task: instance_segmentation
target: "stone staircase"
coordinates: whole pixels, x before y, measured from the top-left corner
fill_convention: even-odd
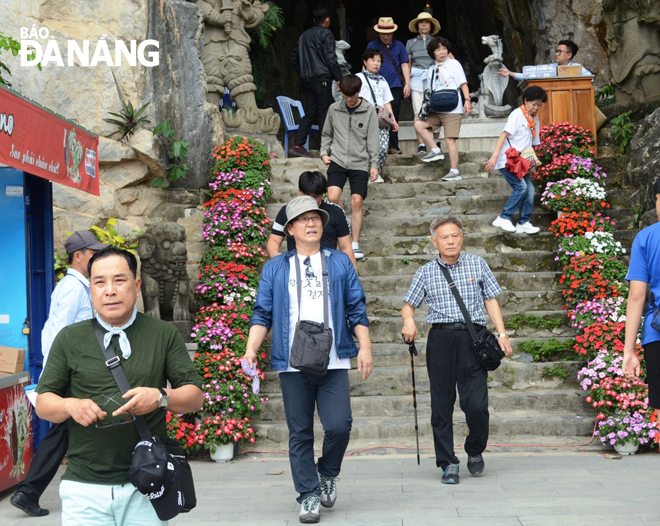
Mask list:
[[[505,319],[520,313],[565,318],[558,283],[558,269],[554,260],[557,241],[546,229],[556,216],[535,205],[532,221],[543,229],[538,236],[505,234],[491,225],[511,192],[500,173],[488,174],[483,171],[483,163],[491,152],[471,149],[459,152],[462,181],[445,183],[439,180],[449,170],[448,161],[425,164],[412,155],[390,156],[385,167],[384,184],[370,185],[365,207],[365,218],[360,246],[367,256],[358,263],[359,274],[366,295],[375,368],[371,376],[365,383],[356,369],[350,371],[353,420],[350,450],[387,445],[410,447],[415,446],[410,357],[400,337],[402,299],[417,269],[438,254],[430,242],[429,223],[438,215],[454,214],[464,222],[465,251],[484,256],[504,291],[499,300]],[[560,362],[569,373],[566,381],[546,375],[546,368],[555,363],[524,363],[515,359],[505,359],[502,366],[489,376],[490,444],[531,444],[574,445],[589,442],[596,416],[587,408],[575,379],[581,364],[577,362]],[[256,425],[260,436],[255,449],[270,450],[288,450],[288,436],[277,372],[267,372],[261,389],[269,398]],[[425,346],[428,327],[425,322],[426,307],[422,306],[415,314],[421,338],[417,344],[419,356],[415,361],[420,441],[422,447],[432,447],[429,384],[425,361]],[[302,170],[325,170],[319,159],[296,159],[273,160],[274,202],[268,206],[268,215],[273,218],[281,206],[297,194],[297,179]],[[515,349],[520,340],[568,339],[576,334],[570,327],[564,325],[552,331],[525,327],[509,332]],[[633,215],[627,208],[625,191],[615,190],[608,193],[613,210],[608,214],[622,226],[627,226]],[[455,445],[461,446],[467,431],[464,416],[457,404],[454,417]],[[628,248],[632,241],[632,232],[623,230],[615,234]],[[346,186],[343,199],[350,214],[350,197]],[[317,420],[315,434],[319,440],[324,432]]]

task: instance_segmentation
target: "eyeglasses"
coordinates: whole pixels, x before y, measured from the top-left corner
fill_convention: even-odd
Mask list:
[[[306,266],[305,273],[305,277],[308,279],[316,278],[312,268],[311,263],[310,256],[307,256],[303,262]]]
[[[314,215],[312,216],[300,217],[293,220],[301,224],[305,225],[309,223],[310,221],[315,223],[321,221],[321,217],[318,215]]]
[[[564,53],[569,53],[569,51],[567,51],[558,49],[554,51],[556,55]]]
[[[112,417],[111,413],[121,407],[126,402],[121,397],[121,393],[118,393],[112,397],[104,395],[100,395],[107,399],[101,407],[101,410],[107,412]],[[117,420],[103,421],[97,421],[95,425],[98,429],[108,428],[113,426],[127,424],[135,421],[135,416],[130,413],[127,415],[121,415]],[[120,396],[121,402],[115,401],[116,396]],[[110,407],[106,407],[110,404]]]

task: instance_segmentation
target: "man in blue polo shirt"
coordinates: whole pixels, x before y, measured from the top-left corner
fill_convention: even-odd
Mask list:
[[[405,45],[399,41],[393,39],[393,34],[398,28],[391,17],[381,17],[373,29],[378,33],[379,38],[369,43],[367,49],[374,48],[382,51],[383,59],[379,73],[387,80],[393,99],[391,103],[394,116],[398,123],[402,99],[409,97],[411,93],[410,86],[410,60]],[[398,132],[390,129],[389,154],[400,154],[398,139]]]
[[[555,61],[558,66],[574,65],[573,60],[579,49],[578,45],[574,42],[570,40],[560,40],[555,51]],[[509,70],[506,67],[499,70],[500,76],[504,77],[509,76],[519,81],[525,80],[529,78],[528,74],[514,72]],[[593,74],[583,66],[581,76],[590,76]]]

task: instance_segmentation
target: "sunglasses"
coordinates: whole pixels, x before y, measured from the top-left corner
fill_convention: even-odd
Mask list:
[[[127,424],[135,421],[135,416],[130,413],[127,415],[123,415],[116,420],[104,421],[97,421],[94,427],[101,429],[107,428],[119,425]],[[121,398],[121,403],[115,400],[115,396],[121,397],[121,393],[117,395],[110,397],[103,395],[102,396],[107,399],[101,408],[104,411],[111,415],[112,412],[122,406],[126,402]],[[110,407],[106,407],[110,404]]]
[[[306,266],[305,273],[305,277],[308,279],[316,278],[314,273],[311,265],[310,256],[307,256],[303,262]]]

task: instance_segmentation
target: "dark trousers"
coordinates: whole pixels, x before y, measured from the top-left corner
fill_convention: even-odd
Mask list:
[[[295,145],[300,147],[304,146],[312,126],[316,122],[318,122],[319,129],[322,133],[324,124],[329,107],[334,101],[332,94],[332,82],[325,81],[308,84],[303,85],[306,101],[304,106],[305,114],[300,123],[299,128],[295,135]]]
[[[66,453],[69,444],[70,424],[69,420],[61,423],[53,424],[42,440],[38,449],[33,458],[30,468],[24,481],[19,484],[17,491],[23,493],[29,498],[37,503],[43,493],[54,477]]]
[[[316,405],[324,431],[322,455],[318,460],[318,472],[324,476],[335,477],[339,475],[344,454],[349,442],[352,420],[349,387],[348,370],[329,370],[325,376],[319,377],[300,372],[285,372],[280,375],[286,419],[289,432],[289,454],[294,486],[299,495],[296,501],[300,503],[310,495],[320,495],[319,480],[314,458],[314,411]]]
[[[468,455],[473,456],[481,454],[486,448],[489,430],[487,372],[479,363],[474,351],[470,348],[471,340],[469,330],[460,330],[433,329],[429,332],[426,355],[430,385],[432,414],[431,419],[436,457],[436,465],[444,470],[449,463],[460,463],[454,452],[453,433],[453,414],[457,387],[460,399],[460,407],[465,415],[469,431],[465,444],[465,450]]]
[[[390,88],[392,93],[393,99],[391,103],[393,114],[397,122],[399,121],[399,115],[401,107],[403,96],[403,88]],[[394,133],[390,127],[389,143],[389,147],[392,148],[399,149],[398,131]]]

